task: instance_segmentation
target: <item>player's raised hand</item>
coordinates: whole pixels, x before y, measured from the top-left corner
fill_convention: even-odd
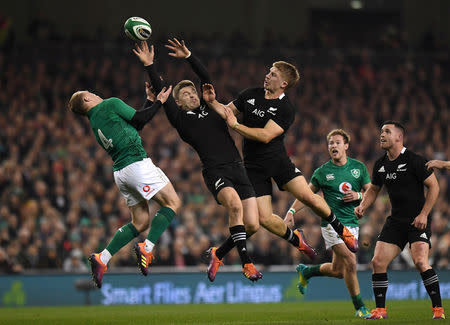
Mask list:
[[[169,43],[164,46],[174,52],[172,52],[167,53],[171,56],[177,58],[187,58],[191,53],[187,47],[186,46],[184,40],[180,41],[179,41],[175,38],[172,39],[174,40],[169,39],[168,42]]]
[[[363,217],[365,210],[360,204],[359,206],[357,206],[354,210],[354,212],[357,218],[360,219]]]
[[[227,123],[230,127],[232,127],[237,123],[237,119],[232,110],[227,106],[223,106],[224,108],[225,116]]]
[[[169,86],[169,88],[164,87],[161,91],[157,96],[157,100],[159,100],[163,103],[165,103],[167,99],[171,93],[172,89],[172,86]]]
[[[136,43],[135,45],[135,49],[133,49],[134,54],[135,54],[144,65],[144,66],[148,66],[152,64],[153,64],[154,58],[154,48],[152,44],[149,48],[146,41],[142,41],[140,45]]]
[[[145,89],[147,100],[152,101],[150,102],[155,102],[156,98],[153,87],[152,86],[149,82],[145,82]]]
[[[350,202],[355,201],[360,199],[360,197],[357,192],[350,190],[349,190],[344,193],[343,200],[345,202]]]
[[[427,224],[427,215],[423,214],[419,214],[414,220],[411,224],[412,225],[416,228],[420,230],[424,230],[426,228]]]
[[[208,103],[209,103],[213,102],[216,98],[215,90],[212,84],[207,84],[209,83],[202,85],[202,98]]]

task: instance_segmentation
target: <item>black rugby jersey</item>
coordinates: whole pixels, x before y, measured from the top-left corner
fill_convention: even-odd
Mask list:
[[[271,157],[274,155],[287,155],[283,142],[285,134],[294,120],[295,116],[295,108],[284,93],[278,99],[264,99],[265,92],[263,88],[250,88],[241,92],[238,97],[233,103],[243,116],[242,123],[249,128],[264,128],[268,121],[272,120],[281,127],[284,131],[281,135],[273,139],[267,144],[262,142],[244,138],[243,151],[245,161],[257,160]]]
[[[392,218],[401,221],[411,223],[414,219],[421,211],[425,202],[424,187],[424,182],[432,173],[425,165],[426,161],[423,157],[403,148],[401,153],[395,160],[390,161],[386,153],[385,155],[376,161],[373,169],[372,180],[372,184],[381,187],[386,184],[386,186],[392,207]]]
[[[229,133],[227,123],[223,118],[207,105],[205,101],[201,98],[200,103],[200,107],[189,111],[179,108],[176,103],[171,94],[163,106],[170,123],[178,132],[182,140],[192,146],[198,154],[203,165],[203,168],[211,168],[230,163],[243,161],[242,160],[233,140]],[[197,58],[191,55],[188,60],[196,74],[201,78],[201,85],[207,83],[211,83],[209,75],[205,68]],[[156,93],[159,93],[163,87],[159,74],[155,70],[154,65],[146,67],[153,87]]]

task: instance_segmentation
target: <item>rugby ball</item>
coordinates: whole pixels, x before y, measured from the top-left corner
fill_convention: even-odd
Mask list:
[[[124,25],[124,30],[126,35],[131,39],[136,42],[148,40],[151,35],[152,31],[150,24],[144,19],[139,17],[132,17],[128,19],[127,19]]]

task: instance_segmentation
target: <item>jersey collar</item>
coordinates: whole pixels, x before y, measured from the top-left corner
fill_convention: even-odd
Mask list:
[[[284,98],[285,97],[285,93],[283,93],[277,98],[280,100]]]
[[[403,147],[401,151],[401,155],[402,153],[403,155],[406,150],[406,147]]]

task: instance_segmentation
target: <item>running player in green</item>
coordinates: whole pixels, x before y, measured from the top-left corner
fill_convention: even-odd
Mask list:
[[[343,129],[334,129],[327,135],[328,149],[331,160],[314,171],[309,186],[314,193],[322,190],[325,200],[342,224],[346,226],[357,239],[359,232],[358,221],[354,213],[354,209],[362,199],[362,192],[368,189],[371,181],[367,169],[363,163],[354,159],[347,157],[347,151],[349,147],[350,137]],[[356,255],[349,250],[342,240],[329,224],[322,219],[321,230],[327,249],[332,248],[333,252],[332,262],[313,266],[307,266],[301,263],[296,268],[299,274],[299,281],[298,288],[301,293],[305,294],[309,278],[316,276],[326,276],[340,278],[344,278],[347,287],[352,299],[356,312],[356,316],[365,317],[370,316],[370,311],[364,304],[360,295],[360,290],[356,272]],[[295,200],[285,217],[285,222],[289,227],[294,227],[294,214],[305,206],[300,201]]]
[[[162,170],[154,165],[143,147],[138,131],[151,119],[158,109],[169,97],[172,87],[168,87],[158,94],[153,105],[137,111],[117,98],[103,99],[89,91],[78,91],[73,94],[68,104],[69,109],[76,114],[88,117],[90,125],[98,143],[106,150],[113,160],[114,179],[120,191],[125,198],[131,212],[132,222],[125,225],[118,229],[113,238],[102,252],[97,254],[91,254],[89,258],[93,279],[96,286],[101,289],[103,275],[107,269],[107,264],[113,255],[142,232],[148,229],[150,221],[148,202],[151,198],[160,204],[161,208],[153,218],[149,233],[144,242],[135,244],[134,249],[138,259],[138,265],[144,276],[148,275],[148,266],[153,257],[152,250],[156,242],[175,216],[181,206],[181,202],[172,185]],[[148,91],[146,96],[151,96]]]

